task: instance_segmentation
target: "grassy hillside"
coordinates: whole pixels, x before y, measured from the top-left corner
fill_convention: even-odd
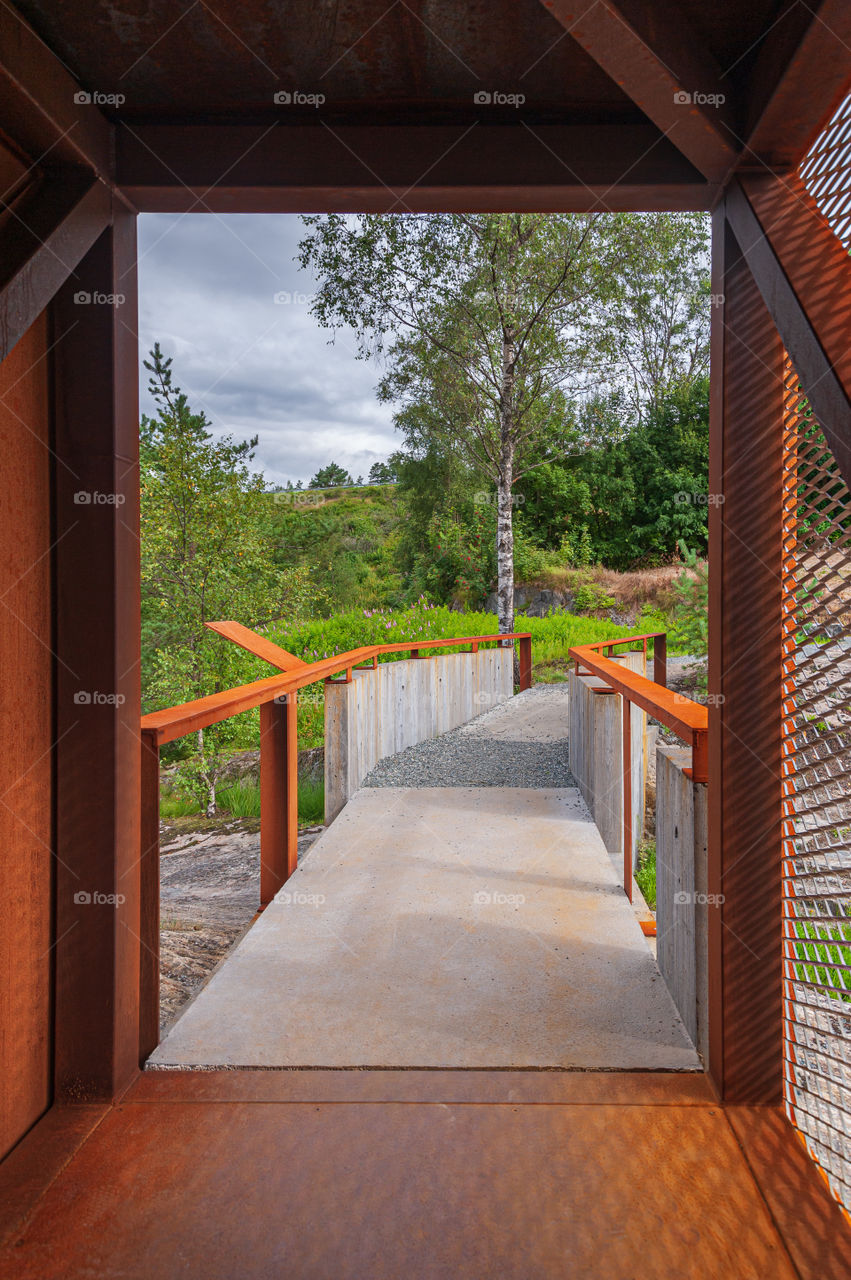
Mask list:
[[[402,602],[404,585],[396,564],[395,548],[398,541],[400,509],[395,487],[389,485],[331,490],[293,490],[270,495],[270,530],[274,559],[280,566],[307,565],[323,595],[323,612],[329,614],[356,608],[369,609]]]

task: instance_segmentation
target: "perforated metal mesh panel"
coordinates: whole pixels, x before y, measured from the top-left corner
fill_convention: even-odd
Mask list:
[[[851,500],[821,431],[802,396],[794,370],[787,364],[784,434],[786,473],[784,512],[784,674],[785,678],[784,793],[784,1039],[787,1110],[840,1201],[851,1210]]]
[[[835,233],[846,247],[851,247],[851,94],[843,102],[828,125],[816,141],[800,168],[800,176],[829,222]]]
[[[784,1022],[785,1093],[787,1110],[840,1202],[851,1212],[851,495],[787,359],[784,426]],[[837,236],[851,248],[851,97],[845,100],[804,161],[800,174]]]

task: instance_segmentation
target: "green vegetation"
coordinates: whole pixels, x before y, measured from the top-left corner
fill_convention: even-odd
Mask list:
[[[804,963],[793,963],[794,974],[799,980],[817,984],[821,987],[829,989],[828,994],[838,1000],[851,1003],[851,990],[848,985],[849,967],[851,963],[851,920],[837,920],[836,924],[796,922],[794,927],[798,942],[793,943],[796,961]]]
[[[656,911],[656,848],[655,841],[648,840],[639,845],[638,866],[635,872],[635,879],[648,906],[651,910]]]

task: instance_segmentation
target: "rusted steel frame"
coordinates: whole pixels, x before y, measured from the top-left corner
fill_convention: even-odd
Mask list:
[[[262,704],[260,708],[260,863],[260,905],[262,911],[270,902],[297,867],[298,809],[297,694],[293,692]]]
[[[521,691],[531,688],[532,680],[532,661],[531,636],[522,636],[519,641],[519,687]]]
[[[55,1072],[57,1098],[95,1101],[114,1098],[138,1070],[140,1013],[141,817],[138,412],[138,371],[135,218],[116,202],[113,225],[102,234],[54,299],[52,318],[56,336],[51,357],[54,386],[55,597],[56,709],[56,942]],[[122,306],[74,304],[77,290],[125,296]]]
[[[357,208],[372,213],[403,207],[416,211],[486,211],[517,210],[587,211],[604,207],[614,210],[694,210],[711,208],[718,194],[653,124],[573,125],[536,125],[534,139],[524,127],[480,124],[470,133],[466,125],[421,125],[413,130],[390,125],[336,125],[333,131],[303,124],[203,124],[118,124],[116,131],[117,172],[121,189],[139,211],[288,212]],[[562,157],[570,155],[570,171],[566,170]]]
[[[548,10],[599,65],[711,183],[721,183],[736,162],[740,148],[734,128],[735,116],[730,84],[674,0],[662,5],[644,0],[603,0],[593,5],[576,4],[574,0],[543,0]],[[689,95],[687,103],[682,102],[682,93]],[[703,103],[694,99],[705,94]]]
[[[727,218],[815,414],[847,486],[851,487],[851,260],[799,177],[749,174],[731,183],[726,200]]]
[[[355,663],[374,658],[383,653],[408,651],[411,646],[409,642],[367,646],[325,659],[293,671],[269,677],[175,707],[151,713],[142,718],[142,727],[156,732],[158,741],[161,745],[260,705],[280,695],[294,691],[333,675],[342,670],[350,672]],[[512,633],[507,635],[451,638],[418,642],[420,648],[458,647],[473,642],[498,642],[525,638],[529,633]]]
[[[103,184],[76,170],[47,170],[10,205],[0,238],[0,361],[4,358],[48,304],[110,222],[112,202],[109,191]]]
[[[667,687],[667,634],[663,632],[649,637],[653,639],[653,675],[654,683],[663,687]]]
[[[205,627],[272,665],[283,671],[306,668],[309,664],[258,633],[235,621],[214,621],[205,623]]]
[[[782,713],[783,702],[782,617],[783,430],[784,347],[738,240],[720,209],[715,219],[713,242],[713,294],[724,300],[712,308],[713,380],[710,425],[710,490],[724,499],[710,506],[709,767],[709,841],[707,893],[715,904],[708,911],[709,1065],[714,1082],[725,1101],[755,1105],[777,1105],[782,1097]]]
[[[654,673],[654,682],[665,687],[667,682],[667,632],[645,633],[625,638],[594,642],[586,647],[594,651],[601,651],[605,652],[626,644],[633,644],[638,641],[642,641],[642,647],[646,662],[648,640],[653,640]],[[574,669],[579,673],[577,665]]]
[[[748,158],[757,156],[763,164],[776,171],[787,172],[795,169],[848,90],[849,71],[848,50],[851,45],[851,7],[846,0],[820,0],[822,2],[788,6],[781,19],[766,34],[748,78],[750,87],[745,134]]]
[[[113,171],[112,126],[94,103],[80,103],[76,97],[80,87],[66,68],[35,33],[18,11],[2,4],[0,11],[0,108],[4,131],[24,152],[37,159],[49,151],[52,162],[83,166],[108,182]]]
[[[632,833],[631,721],[630,704],[628,697],[622,695],[622,802],[623,824],[623,864],[624,888],[630,904],[633,900]]]
[[[683,697],[593,651],[590,646],[574,646],[569,649],[569,656],[591,673],[606,681],[612,688],[681,736],[687,742],[693,745],[695,738],[706,732],[708,715],[706,707]]]
[[[139,1020],[139,1055],[141,1066],[159,1043],[160,1001],[160,851],[159,835],[160,813],[160,772],[159,747],[155,733],[143,730],[141,739],[140,917],[140,997]]]

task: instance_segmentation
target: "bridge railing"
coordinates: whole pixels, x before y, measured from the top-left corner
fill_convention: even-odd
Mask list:
[[[143,1062],[159,1043],[159,1002],[160,868],[159,864],[160,748],[165,744],[257,707],[260,712],[260,910],[264,909],[297,867],[298,799],[297,691],[313,683],[341,678],[351,683],[353,670],[363,666],[376,668],[381,655],[409,652],[411,658],[426,658],[435,650],[467,647],[475,654],[481,645],[512,646],[517,641],[520,690],[531,686],[531,634],[523,633],[417,640],[365,646],[309,664],[238,623],[227,621],[207,624],[210,629],[280,669],[278,674],[141,717],[142,749],[142,789],[140,854],[141,888],[140,1058]]]

